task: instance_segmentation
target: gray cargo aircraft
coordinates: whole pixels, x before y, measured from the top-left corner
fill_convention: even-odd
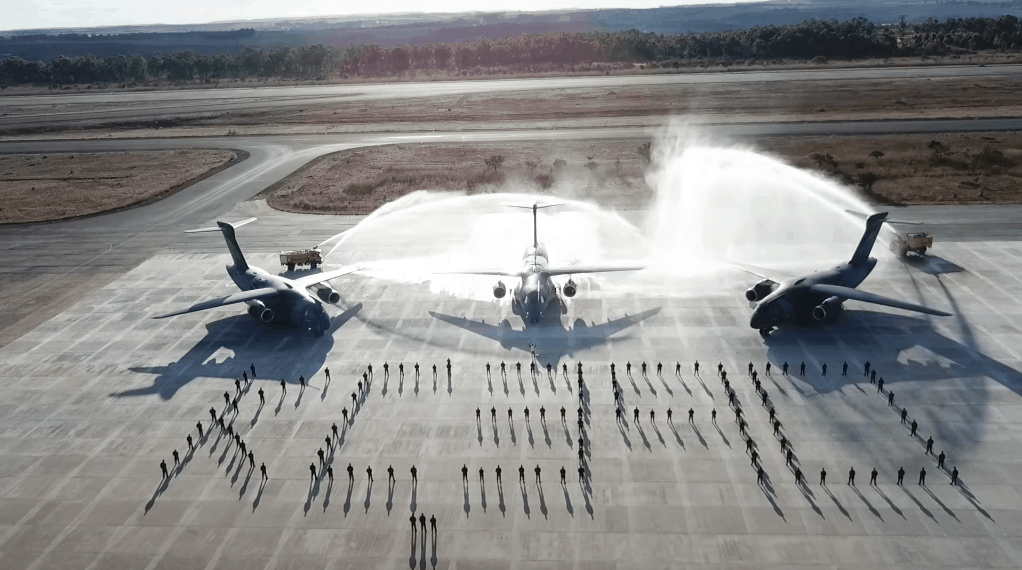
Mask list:
[[[288,321],[321,335],[330,327],[330,320],[321,301],[334,304],[340,301],[340,294],[325,283],[330,280],[357,271],[357,266],[347,266],[331,271],[325,271],[293,279],[286,278],[247,264],[235,237],[235,229],[257,219],[252,218],[233,224],[217,221],[217,227],[203,228],[186,232],[190,233],[212,231],[221,231],[235,263],[226,267],[229,276],[242,291],[229,296],[196,304],[181,310],[153,317],[159,319],[243,302],[249,305],[249,314],[263,322]],[[315,291],[316,298],[309,294],[309,287]]]
[[[867,219],[865,231],[851,259],[833,268],[819,271],[804,276],[791,278],[771,277],[769,270],[742,264],[731,263],[737,268],[764,279],[746,291],[746,298],[751,302],[758,302],[750,320],[750,327],[758,329],[764,338],[777,326],[798,321],[822,321],[834,319],[843,309],[842,303],[850,299],[939,316],[950,316],[952,314],[854,289],[870,274],[878,260],[868,256],[888,213],[871,214]]]
[[[537,216],[538,209],[561,205],[561,203],[540,204],[537,202],[530,205],[504,204],[506,206],[533,210],[533,244],[524,251],[522,269],[510,270],[490,269],[435,272],[441,274],[490,275],[496,276],[517,277],[521,280],[518,288],[512,291],[512,312],[522,317],[525,322],[539,323],[552,306],[557,305],[560,314],[565,308],[557,293],[557,287],[550,278],[563,275],[641,270],[644,266],[596,266],[550,267],[546,246],[538,241]],[[561,293],[566,297],[573,297],[577,291],[577,284],[570,278],[561,288]],[[503,298],[507,292],[507,286],[499,280],[493,287],[493,296],[498,299]]]

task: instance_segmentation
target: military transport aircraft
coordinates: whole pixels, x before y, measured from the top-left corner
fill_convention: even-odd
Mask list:
[[[799,277],[789,278],[769,277],[769,270],[732,262],[732,266],[764,279],[746,291],[746,298],[751,302],[758,302],[750,320],[750,326],[759,330],[765,338],[777,326],[797,321],[808,320],[824,321],[833,319],[843,310],[842,303],[848,299],[888,306],[940,316],[950,316],[952,314],[854,289],[870,274],[878,261],[869,255],[879,232],[888,214],[884,212],[871,215],[867,218],[865,231],[850,260],[835,267]]]
[[[640,270],[644,267],[639,265],[625,266],[594,266],[550,267],[546,246],[538,241],[537,216],[538,209],[562,205],[559,203],[541,204],[537,202],[530,205],[504,204],[506,206],[533,210],[533,244],[524,251],[522,269],[509,270],[493,269],[445,271],[435,273],[442,274],[489,275],[521,278],[520,285],[513,291],[511,300],[513,313],[522,317],[525,322],[539,323],[552,306],[557,306],[559,313],[564,309],[563,301],[558,297],[557,286],[549,279],[556,276],[577,274]],[[573,297],[577,291],[577,284],[570,278],[561,288],[561,293],[566,297]],[[493,287],[493,296],[498,299],[503,298],[507,292],[507,286],[499,280]]]
[[[232,224],[218,221],[216,227],[191,230],[185,233],[221,231],[235,263],[226,267],[228,274],[242,292],[225,297],[196,304],[185,309],[154,317],[158,319],[244,302],[249,305],[249,314],[264,322],[287,321],[313,331],[318,335],[323,334],[330,326],[330,320],[320,300],[333,304],[339,302],[340,294],[328,285],[326,281],[357,271],[359,267],[349,266],[292,279],[286,278],[247,264],[235,237],[235,229],[257,219],[252,218]],[[313,288],[318,299],[309,294],[308,288]]]

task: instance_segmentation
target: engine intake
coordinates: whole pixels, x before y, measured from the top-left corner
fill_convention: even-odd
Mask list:
[[[338,292],[328,285],[321,284],[317,287],[316,294],[322,301],[334,304],[338,303],[340,300],[340,296]]]
[[[568,279],[570,280],[563,286],[562,290],[563,294],[567,297],[572,297],[576,294],[577,290],[577,285],[572,279]]]
[[[506,294],[507,290],[505,286],[502,281],[498,281],[493,287],[493,294],[495,298],[499,299],[503,298]]]
[[[813,308],[812,313],[813,318],[818,321],[822,321],[835,318],[842,310],[841,300],[835,297],[831,297],[819,305]]]
[[[769,279],[765,279],[747,290],[745,294],[747,300],[751,302],[758,302],[767,296],[775,290],[777,283]]]
[[[274,312],[260,302],[256,301],[259,304],[254,304],[249,307],[248,312],[253,318],[257,318],[264,323],[270,323],[274,318]]]

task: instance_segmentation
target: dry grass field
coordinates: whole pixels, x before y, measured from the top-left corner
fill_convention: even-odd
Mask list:
[[[65,153],[0,155],[0,186],[3,190],[0,206],[0,223],[18,223],[48,221],[80,216],[132,206],[161,196],[235,159],[236,152],[216,150],[184,150],[180,151],[152,152]]]
[[[635,140],[587,142],[527,142],[479,145],[397,145],[347,151],[324,157],[287,179],[266,197],[273,208],[294,212],[347,214],[366,214],[404,194],[423,189],[480,193],[498,191],[545,192],[560,196],[593,198],[612,208],[643,207],[654,194],[644,177],[647,167]],[[798,167],[820,170],[856,189],[869,201],[888,204],[1022,203],[1022,134],[976,133],[964,135],[900,135],[820,137],[772,137],[755,140],[752,146]],[[499,168],[488,167],[484,161],[493,156],[504,156]]]

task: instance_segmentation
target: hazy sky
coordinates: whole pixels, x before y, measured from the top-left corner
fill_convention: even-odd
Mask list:
[[[232,20],[409,12],[505,11],[532,11],[574,8],[647,8],[665,5],[698,4],[711,3],[705,0],[530,0],[378,0],[371,2],[312,0],[173,0],[162,2],[151,0],[0,0],[0,29],[10,30],[39,28],[90,27],[135,24],[187,24]]]

